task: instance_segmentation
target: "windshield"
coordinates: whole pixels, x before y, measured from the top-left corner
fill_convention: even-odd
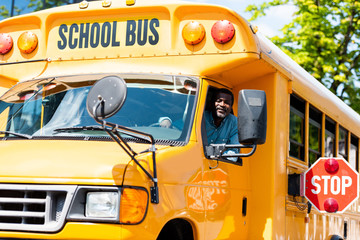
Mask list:
[[[88,114],[86,107],[86,99],[89,91],[94,83],[107,75],[82,75],[29,81],[18,84],[0,98],[0,137],[13,138],[18,138],[20,133],[34,138],[49,137],[77,137],[89,139],[109,136],[99,128],[99,124]],[[119,74],[118,76],[124,79],[127,85],[127,97],[125,103],[119,112],[105,121],[128,127],[153,135],[157,142],[169,143],[175,141],[183,142],[187,141],[191,126],[198,86],[198,79],[192,77],[161,75],[129,75]]]

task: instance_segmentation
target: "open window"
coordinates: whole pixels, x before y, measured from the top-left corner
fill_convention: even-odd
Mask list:
[[[208,158],[213,158],[212,155],[214,154],[209,146],[213,144],[220,144],[224,145],[232,143],[233,144],[239,144],[238,140],[237,131],[237,120],[233,112],[232,105],[231,107],[230,114],[233,115],[231,118],[227,117],[220,125],[222,126],[216,127],[214,123],[213,113],[215,109],[216,96],[220,88],[216,88],[211,86],[208,90],[202,122],[202,136],[205,156]],[[220,157],[221,160],[235,162],[240,160],[236,157],[228,158],[224,158]],[[238,153],[238,150],[230,149],[231,153]],[[236,135],[236,138],[229,139],[229,136],[233,136]],[[233,92],[231,98],[234,103]],[[228,152],[228,151],[223,148],[224,152]]]
[[[240,157],[248,157],[254,154],[257,145],[265,143],[266,138],[267,118],[267,109],[266,96],[264,91],[254,90],[243,90],[239,91],[238,108],[237,119],[233,114],[227,115],[227,113],[225,118],[221,117],[225,112],[229,113],[227,109],[222,109],[222,105],[228,105],[228,98],[220,94],[225,94],[232,95],[232,93],[227,92],[222,89],[209,88],[202,124],[202,134],[205,152],[206,157],[210,159],[238,162]],[[240,153],[241,148],[247,148],[252,149],[244,153]],[[220,123],[215,124],[218,119],[223,118]],[[218,96],[223,100],[219,102]]]

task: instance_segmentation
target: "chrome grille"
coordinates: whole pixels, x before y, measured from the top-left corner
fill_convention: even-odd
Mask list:
[[[59,230],[64,225],[66,214],[68,211],[76,186],[50,185],[28,185],[6,184],[0,184],[0,230],[36,231],[49,232],[54,232]]]

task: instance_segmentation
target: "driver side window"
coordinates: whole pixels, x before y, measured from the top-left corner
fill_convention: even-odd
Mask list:
[[[203,143],[205,154],[208,158],[213,158],[212,148],[208,146],[211,144],[239,144],[238,137],[237,122],[237,118],[233,114],[232,107],[234,100],[232,92],[228,89],[222,88],[217,88],[211,87],[208,89],[208,93],[202,123],[202,133]],[[224,151],[225,154],[237,154],[239,153],[238,149],[227,148]],[[222,160],[227,160],[235,162],[237,161],[237,157],[227,157]]]

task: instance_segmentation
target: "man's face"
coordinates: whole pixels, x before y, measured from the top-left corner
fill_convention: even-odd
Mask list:
[[[216,117],[224,119],[223,118],[230,114],[231,110],[232,103],[232,99],[230,95],[226,93],[219,93],[217,96],[215,103],[215,109]]]

